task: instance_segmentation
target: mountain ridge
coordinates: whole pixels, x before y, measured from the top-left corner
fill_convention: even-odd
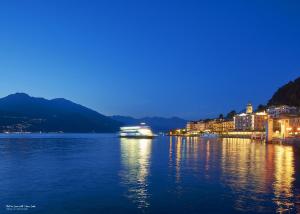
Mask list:
[[[16,93],[7,96],[0,99],[0,129],[3,131],[7,130],[11,131],[48,132],[101,132],[117,132],[122,123],[113,120],[112,119],[86,107],[63,98],[57,98],[49,100],[44,98],[36,97],[32,97],[24,93]]]
[[[294,80],[289,82],[282,86],[276,91],[268,102],[268,106],[270,106],[275,105],[273,106],[284,105],[295,106],[300,107],[300,77]]]

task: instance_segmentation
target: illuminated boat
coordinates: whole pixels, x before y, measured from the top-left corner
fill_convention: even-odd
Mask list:
[[[124,138],[154,138],[155,136],[152,131],[150,127],[145,125],[144,123],[140,123],[142,124],[139,126],[133,126],[121,127],[120,130],[119,137]]]

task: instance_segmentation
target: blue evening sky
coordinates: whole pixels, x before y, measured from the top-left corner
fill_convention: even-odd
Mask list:
[[[60,0],[0,0],[0,70],[1,74],[0,97],[17,92],[24,92],[34,96],[49,98],[64,97],[108,115],[118,114],[138,117],[147,116],[179,116],[189,119],[216,116],[220,113],[226,113],[232,109],[241,110],[249,100],[255,105],[266,102],[278,87],[300,76],[300,1],[278,0],[244,0],[230,1],[218,0],[196,1],[117,0],[90,1]]]

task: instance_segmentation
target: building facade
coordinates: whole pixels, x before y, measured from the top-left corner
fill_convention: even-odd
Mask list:
[[[234,129],[238,131],[242,131],[251,130],[252,128],[252,115],[250,114],[242,113],[240,114],[239,114],[235,116],[234,117]]]
[[[232,120],[226,120],[228,121],[223,121],[222,124],[222,132],[229,132],[234,130],[234,121]]]
[[[212,122],[212,127],[211,132],[216,133],[221,133],[223,129],[222,128],[222,121],[217,121],[213,123]]]
[[[300,135],[300,115],[294,116],[296,115],[283,115],[285,116],[280,116],[277,120],[280,126],[280,130],[276,130],[276,137],[282,138],[295,137],[299,137]]]
[[[279,115],[286,114],[295,114],[299,113],[299,109],[297,107],[291,106],[284,105],[280,106],[272,106],[268,108],[267,107],[267,112],[270,117],[275,118],[277,118],[281,116]]]
[[[248,104],[246,109],[246,113],[242,113],[235,116],[234,117],[234,129],[238,131],[264,131],[268,117],[266,112],[261,112],[253,113],[253,108],[251,104]]]
[[[266,124],[268,117],[267,113],[265,112],[260,112],[256,113],[253,113],[252,116],[252,130],[257,131],[265,131]]]
[[[206,123],[203,121],[189,121],[186,126],[186,130],[189,132],[193,131],[194,132],[201,132],[205,131],[206,127]]]
[[[216,121],[213,125],[213,127],[212,132],[216,133],[220,133],[229,132],[234,130],[234,121],[232,120],[218,120],[220,121]]]
[[[186,128],[187,131],[192,134],[196,134],[198,132],[208,132],[217,133],[228,132],[234,130],[234,124],[233,120],[215,119],[211,119],[213,120],[209,120],[203,121],[204,120],[198,121],[191,121],[187,123]]]

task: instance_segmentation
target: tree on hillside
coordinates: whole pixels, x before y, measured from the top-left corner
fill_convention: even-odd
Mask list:
[[[276,106],[280,105],[299,106],[300,106],[300,78],[295,79],[297,80],[292,81],[281,87],[277,90],[269,101],[268,104],[268,106],[272,106],[272,105]]]
[[[258,105],[258,106],[256,110],[256,112],[261,112],[266,110],[267,108],[267,106],[262,104]]]
[[[231,111],[226,115],[226,119],[233,119],[233,118],[236,114],[236,112],[237,111],[233,110]]]
[[[224,118],[223,114],[220,114],[218,118],[219,119],[224,119]]]

